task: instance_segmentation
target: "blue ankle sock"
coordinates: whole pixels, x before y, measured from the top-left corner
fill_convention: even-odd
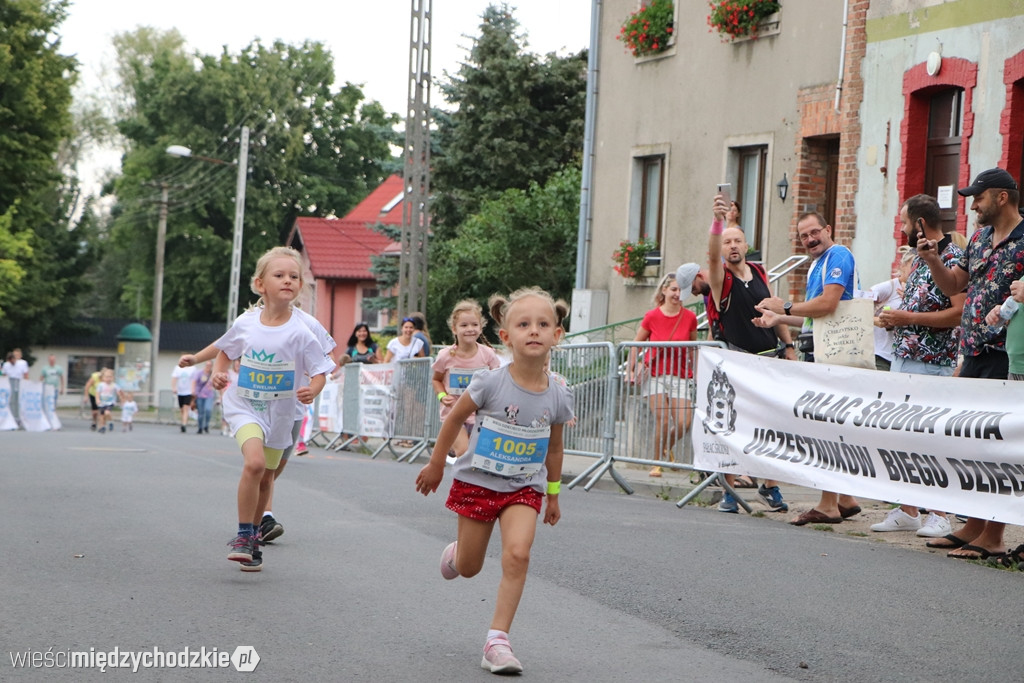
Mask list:
[[[238,534],[242,536],[251,536],[255,535],[254,525],[251,523],[239,523],[239,529]]]

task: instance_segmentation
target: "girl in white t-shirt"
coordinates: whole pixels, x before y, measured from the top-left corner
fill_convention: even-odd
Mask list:
[[[415,327],[413,319],[408,317],[402,320],[399,336],[391,340],[387,345],[384,363],[395,361],[424,356],[424,349],[422,340],[414,337]]]
[[[324,387],[327,373],[333,369],[333,362],[327,359],[317,338],[293,311],[292,306],[304,287],[303,265],[297,251],[288,247],[275,247],[259,258],[251,284],[252,291],[260,296],[264,304],[257,314],[242,314],[215,344],[219,351],[214,365],[212,381],[215,389],[224,390],[230,381],[227,371],[230,361],[240,359],[237,383],[221,397],[224,415],[242,452],[244,463],[237,494],[238,534],[230,543],[229,560],[240,562],[242,571],[260,571],[263,557],[256,544],[254,520],[259,518],[267,501],[261,500],[260,483],[266,470],[277,470],[284,449],[292,444],[292,429],[296,415],[295,400],[309,405]]]
[[[479,372],[456,403],[440,431],[428,465],[423,467],[416,480],[417,491],[425,495],[436,490],[444,475],[445,458],[465,422],[475,412],[476,422],[468,449],[453,465],[453,483],[445,506],[458,514],[457,540],[444,548],[439,567],[444,578],[472,577],[481,571],[495,522],[501,526],[502,575],[481,665],[493,673],[519,673],[523,667],[512,651],[508,636],[525,584],[532,545],[545,494],[548,499],[543,521],[554,526],[561,518],[558,500],[563,458],[563,425],[573,418],[573,397],[568,388],[551,379],[545,368],[549,352],[559,342],[569,306],[536,288],[520,290],[507,297],[492,296],[489,307],[492,317],[500,326],[500,339],[513,352],[513,362],[506,367]]]
[[[107,423],[110,423],[109,429],[112,433],[114,427],[111,414],[119,396],[119,390],[115,383],[114,372],[110,369],[104,369],[101,374],[99,383],[97,387],[98,422],[98,432],[102,433],[107,431]]]
[[[483,330],[483,315],[481,307],[474,300],[463,300],[456,304],[448,320],[448,324],[456,340],[455,344],[440,351],[433,365],[433,387],[440,404],[440,418],[444,422],[461,394],[465,392],[475,372],[485,369],[495,369],[501,364],[493,349],[478,342]],[[462,455],[468,446],[469,438],[475,419],[472,415],[465,423],[465,429],[458,432],[452,449],[456,457]]]

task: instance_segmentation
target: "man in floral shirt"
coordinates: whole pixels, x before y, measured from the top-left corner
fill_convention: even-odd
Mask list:
[[[995,168],[979,173],[973,184],[957,191],[964,197],[973,197],[971,208],[976,214],[978,227],[968,245],[965,264],[948,267],[940,259],[937,241],[919,236],[917,248],[920,258],[928,264],[935,282],[945,294],[952,296],[967,288],[961,324],[962,334],[960,350],[964,357],[960,377],[1008,379],[1008,359],[1005,350],[1005,328],[989,326],[985,321],[986,314],[1010,295],[1010,284],[1024,275],[1024,224],[1018,211],[1019,191],[1017,183],[1006,170]],[[966,559],[983,559],[1006,552],[1003,539],[1004,523],[971,518],[957,535],[950,534],[930,546],[952,548],[948,556]]]
[[[929,266],[920,258],[915,258],[911,272],[905,284],[902,302],[898,310],[884,310],[879,316],[880,322],[894,331],[893,357],[890,372],[951,376],[955,368],[965,293],[948,296],[934,283]],[[966,267],[965,253],[941,230],[939,206],[935,198],[925,194],[919,194],[907,200],[901,209],[900,216],[903,231],[911,248],[917,247],[919,237],[936,242],[936,250],[945,268]],[[871,529],[876,532],[913,531],[920,537],[941,538],[953,533],[945,511],[931,510],[923,524],[917,506],[901,505],[888,513],[884,521],[873,525]]]
[[[891,372],[952,376],[956,362],[965,292],[948,296],[935,284],[929,267],[921,258],[917,258],[905,285],[902,303],[899,309],[883,311],[879,317],[881,322],[894,330],[894,357]],[[901,209],[900,216],[908,243],[913,248],[917,247],[919,231],[926,239],[934,241],[943,266],[964,268],[966,264],[964,252],[952,242],[948,235],[944,235],[940,226],[940,211],[937,201],[929,195],[922,194],[909,198]]]

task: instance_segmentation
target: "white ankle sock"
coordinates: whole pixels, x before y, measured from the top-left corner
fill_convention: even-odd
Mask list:
[[[507,632],[502,631],[493,629],[489,629],[487,637],[487,642],[499,637],[504,637],[507,641],[508,637]]]

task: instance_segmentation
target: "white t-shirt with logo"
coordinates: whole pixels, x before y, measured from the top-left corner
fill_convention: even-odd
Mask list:
[[[228,387],[223,396],[224,417],[230,426],[233,436],[244,424],[257,424],[263,430],[266,446],[283,450],[292,444],[291,434],[296,414],[295,390],[309,385],[309,377],[330,372],[335,364],[325,356],[323,347],[299,316],[293,313],[287,322],[278,326],[267,326],[260,322],[258,310],[240,315],[225,334],[214,345],[232,359],[241,359],[238,382]],[[272,398],[277,394],[283,394],[284,398]],[[239,391],[248,391],[248,396],[241,395]]]

